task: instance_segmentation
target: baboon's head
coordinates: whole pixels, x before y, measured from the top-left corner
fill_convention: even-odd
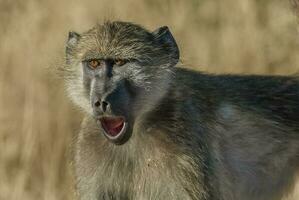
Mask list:
[[[88,31],[82,34],[70,32],[66,48],[66,68],[65,72],[68,92],[75,103],[81,107],[88,113],[92,115],[104,131],[105,136],[111,141],[117,144],[122,144],[130,138],[135,121],[153,108],[165,93],[169,85],[172,74],[172,67],[177,64],[179,57],[179,51],[175,41],[167,27],[162,27],[153,32],[150,32],[139,26],[131,23],[121,22],[106,22],[102,25],[97,25]]]

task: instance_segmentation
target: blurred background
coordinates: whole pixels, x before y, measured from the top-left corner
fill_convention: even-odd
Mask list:
[[[71,105],[64,92],[63,85],[60,80],[54,77],[51,71],[61,63],[64,51],[64,44],[69,30],[80,32],[85,31],[95,24],[106,19],[130,21],[141,24],[151,30],[163,25],[169,26],[178,43],[181,50],[182,60],[186,67],[213,73],[293,74],[299,72],[299,39],[297,22],[288,0],[150,0],[89,0],[81,1],[61,0],[57,1],[39,0],[0,0],[0,200],[33,200],[37,199],[56,200],[74,199],[71,168],[69,164],[70,150],[70,145],[79,128],[82,113]]]

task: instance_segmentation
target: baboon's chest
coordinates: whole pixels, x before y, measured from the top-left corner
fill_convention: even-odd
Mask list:
[[[107,173],[103,173],[101,179],[104,180],[108,180],[104,184],[102,190],[103,194],[113,194],[115,199],[190,199],[189,195],[178,178],[178,174],[163,166],[162,161],[149,158],[145,160],[137,166],[129,166],[124,163],[120,164],[111,164],[112,168],[107,168],[103,169]],[[123,166],[127,167],[120,169],[118,173],[113,169],[112,165]]]
[[[150,152],[142,151],[128,154],[124,151],[120,152],[114,149],[109,151],[106,150],[98,151],[92,147],[84,145],[85,141],[80,141],[78,144],[78,150],[76,154],[76,158],[75,165],[79,192],[82,199],[147,199],[190,199],[190,191],[186,190],[189,186],[184,182],[184,174],[189,173],[181,169],[187,170],[187,166],[184,168],[180,166],[176,157],[171,158],[164,154],[159,153],[159,151]],[[192,190],[198,185],[194,184],[193,188],[188,188]]]

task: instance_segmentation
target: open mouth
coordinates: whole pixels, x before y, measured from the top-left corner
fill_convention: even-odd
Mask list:
[[[102,127],[104,131],[104,133],[107,138],[111,140],[120,140],[126,131],[127,123],[123,117],[101,117],[99,120]]]

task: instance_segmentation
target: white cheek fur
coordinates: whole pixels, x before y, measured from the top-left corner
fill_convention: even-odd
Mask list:
[[[83,83],[83,67],[81,63],[80,63],[76,66],[75,67],[72,77],[69,77],[66,81],[66,90],[68,95],[74,104],[75,104],[80,107],[83,111],[91,114],[92,112],[92,110],[90,104],[89,98],[86,97],[86,92]]]

